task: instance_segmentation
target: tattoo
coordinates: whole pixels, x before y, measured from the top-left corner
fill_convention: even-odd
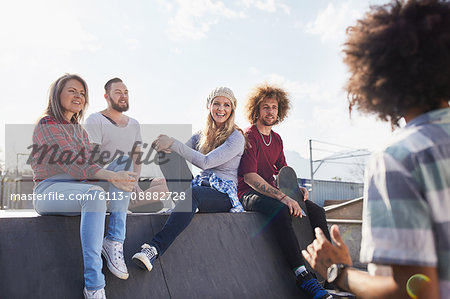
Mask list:
[[[278,190],[270,186],[266,187],[266,184],[256,183],[253,185],[256,190],[261,192],[262,193],[267,193],[275,195],[279,195],[281,193]]]

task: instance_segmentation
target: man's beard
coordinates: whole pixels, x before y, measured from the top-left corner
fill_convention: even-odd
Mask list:
[[[126,112],[129,108],[129,104],[126,102],[125,104],[127,105],[124,107],[120,106],[120,105],[118,102],[117,104],[113,101],[112,100],[110,101],[111,105],[112,109],[113,109],[119,112]]]
[[[264,126],[272,126],[276,124],[277,123],[277,119],[275,119],[271,122],[267,121],[263,118],[262,117],[261,121]]]

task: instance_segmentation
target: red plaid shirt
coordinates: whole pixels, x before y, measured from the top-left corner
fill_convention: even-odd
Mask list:
[[[90,160],[91,148],[88,136],[85,130],[80,126],[75,126],[66,121],[62,123],[50,116],[46,116],[41,119],[34,129],[33,138],[33,146],[31,166],[33,170],[35,182],[41,181],[57,174],[68,174],[77,179],[83,180],[88,178],[92,178],[102,168]]]

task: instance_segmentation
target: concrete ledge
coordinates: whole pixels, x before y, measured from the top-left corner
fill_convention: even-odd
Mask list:
[[[124,248],[125,256],[131,277],[125,281],[117,278],[111,274],[105,266],[103,272],[106,277],[106,293],[109,298],[306,298],[295,285],[294,275],[289,269],[274,239],[274,234],[265,227],[262,217],[256,213],[218,213],[216,214],[197,214],[190,225],[175,241],[162,258],[157,260],[151,272],[140,270],[131,260],[132,255],[139,250],[142,243],[150,241],[153,235],[161,229],[168,216],[159,214],[130,214],[127,220],[127,237]],[[83,268],[79,229],[80,217],[48,216],[23,218],[0,218],[0,298],[82,298],[83,278]],[[294,226],[302,249],[312,241],[312,233],[307,216],[302,219],[294,218]]]

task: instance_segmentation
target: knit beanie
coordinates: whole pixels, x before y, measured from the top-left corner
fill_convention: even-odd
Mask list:
[[[227,87],[220,86],[222,87],[217,87],[211,92],[207,98],[207,107],[209,108],[212,102],[215,97],[222,96],[228,98],[232,103],[233,108],[234,110],[237,104],[237,101],[232,91],[232,90]]]

